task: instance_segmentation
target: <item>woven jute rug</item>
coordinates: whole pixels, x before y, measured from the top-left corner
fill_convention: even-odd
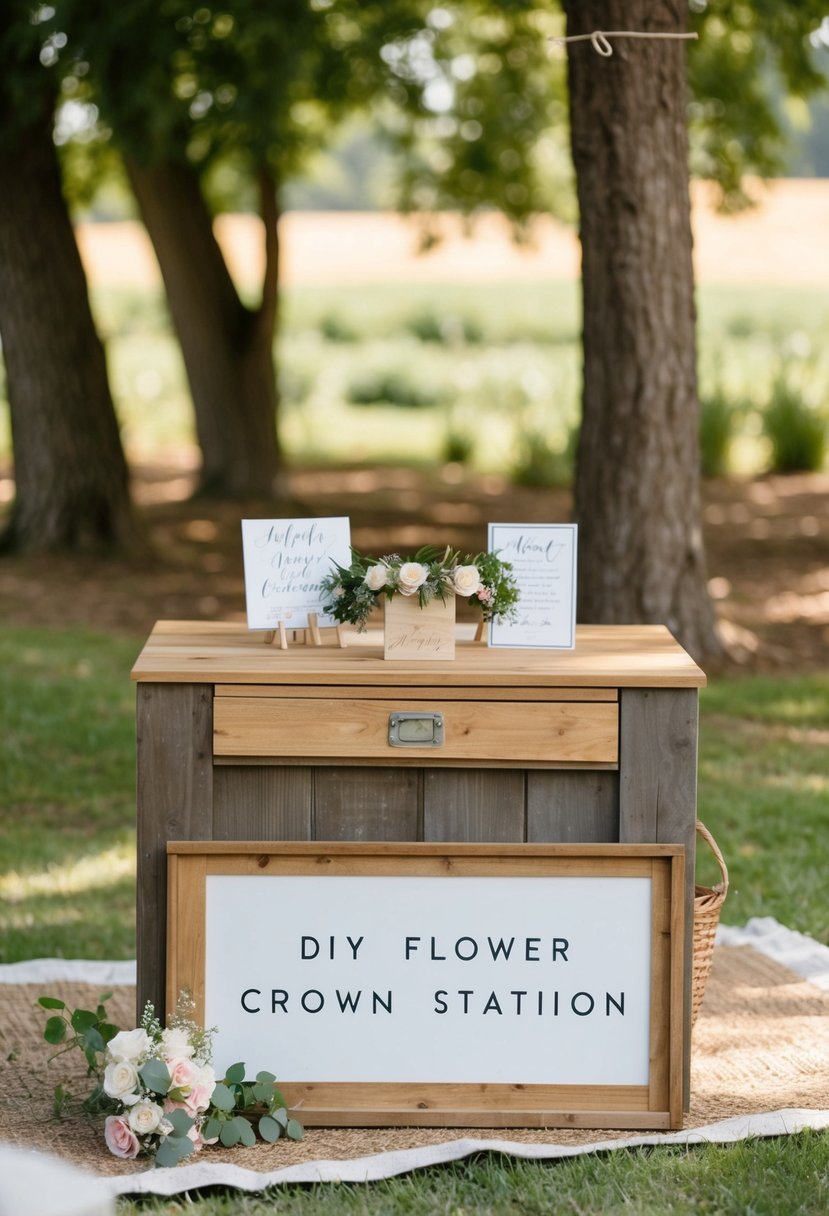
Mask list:
[[[829,1105],[829,994],[749,947],[718,947],[702,1010],[693,1035],[692,1102],[685,1129],[701,1128],[724,1119],[795,1108],[824,1113]],[[46,1014],[35,1002],[45,993],[63,998],[70,1007],[94,1007],[101,986],[67,983],[0,985],[0,1140],[28,1149],[42,1149],[98,1175],[121,1176],[148,1170],[147,1161],[124,1162],[110,1156],[103,1143],[101,1118],[88,1117],[71,1104],[63,1119],[53,1115],[53,1091],[58,1082],[80,1097],[90,1088],[79,1053],[72,1052],[47,1064],[51,1050],[41,1037]],[[210,1148],[199,1154],[200,1163],[224,1163],[263,1175],[302,1163],[342,1161],[464,1140],[479,1142],[495,1134],[499,1143],[520,1146],[551,1145],[577,1146],[630,1138],[631,1132],[558,1129],[514,1130],[392,1128],[388,1129],[308,1129],[305,1140],[229,1150]],[[134,988],[116,988],[108,1006],[113,1020],[125,1028],[134,1024]],[[131,1190],[127,1178],[118,1190]]]

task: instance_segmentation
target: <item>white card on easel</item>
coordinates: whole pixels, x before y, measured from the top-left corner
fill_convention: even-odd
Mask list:
[[[490,621],[488,641],[491,647],[571,649],[575,646],[576,586],[577,566],[577,524],[541,524],[491,523],[488,527],[488,549],[510,564],[520,592],[515,620]]]
[[[287,629],[308,627],[308,613],[316,613],[319,626],[335,625],[336,621],[322,611],[324,596],[320,587],[321,579],[332,572],[334,562],[347,567],[351,562],[350,521],[347,516],[315,519],[272,519],[242,520],[242,534],[248,628],[253,629],[274,629],[281,621]]]

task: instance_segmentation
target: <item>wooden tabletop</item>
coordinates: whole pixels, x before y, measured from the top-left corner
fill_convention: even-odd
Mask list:
[[[502,687],[703,687],[707,677],[663,625],[577,626],[575,649],[567,651],[491,648],[465,637],[460,625],[454,661],[384,661],[380,631],[364,634],[348,633],[348,647],[338,648],[334,631],[323,630],[324,646],[293,644],[286,651],[265,643],[265,634],[231,622],[161,621],[156,624],[133,669],[132,678],[140,682],[321,685],[435,686]]]

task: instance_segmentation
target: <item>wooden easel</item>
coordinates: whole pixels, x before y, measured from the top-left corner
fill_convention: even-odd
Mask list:
[[[286,630],[283,620],[278,622],[275,629],[266,631],[264,641],[265,645],[278,645],[279,649],[287,650],[289,646],[289,633],[291,643],[312,645],[318,647],[322,647],[322,638],[316,613],[308,613],[308,627]],[[341,625],[337,623],[335,627],[339,649],[344,649],[347,645],[345,635]]]

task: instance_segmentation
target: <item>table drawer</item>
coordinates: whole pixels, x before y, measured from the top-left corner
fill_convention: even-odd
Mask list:
[[[618,702],[458,701],[275,698],[264,696],[216,696],[214,703],[214,754],[218,757],[259,757],[351,759],[404,763],[408,761],[482,761],[616,764],[618,759]],[[395,714],[415,712],[440,715],[443,741],[429,746],[394,746],[390,741],[390,721]]]

